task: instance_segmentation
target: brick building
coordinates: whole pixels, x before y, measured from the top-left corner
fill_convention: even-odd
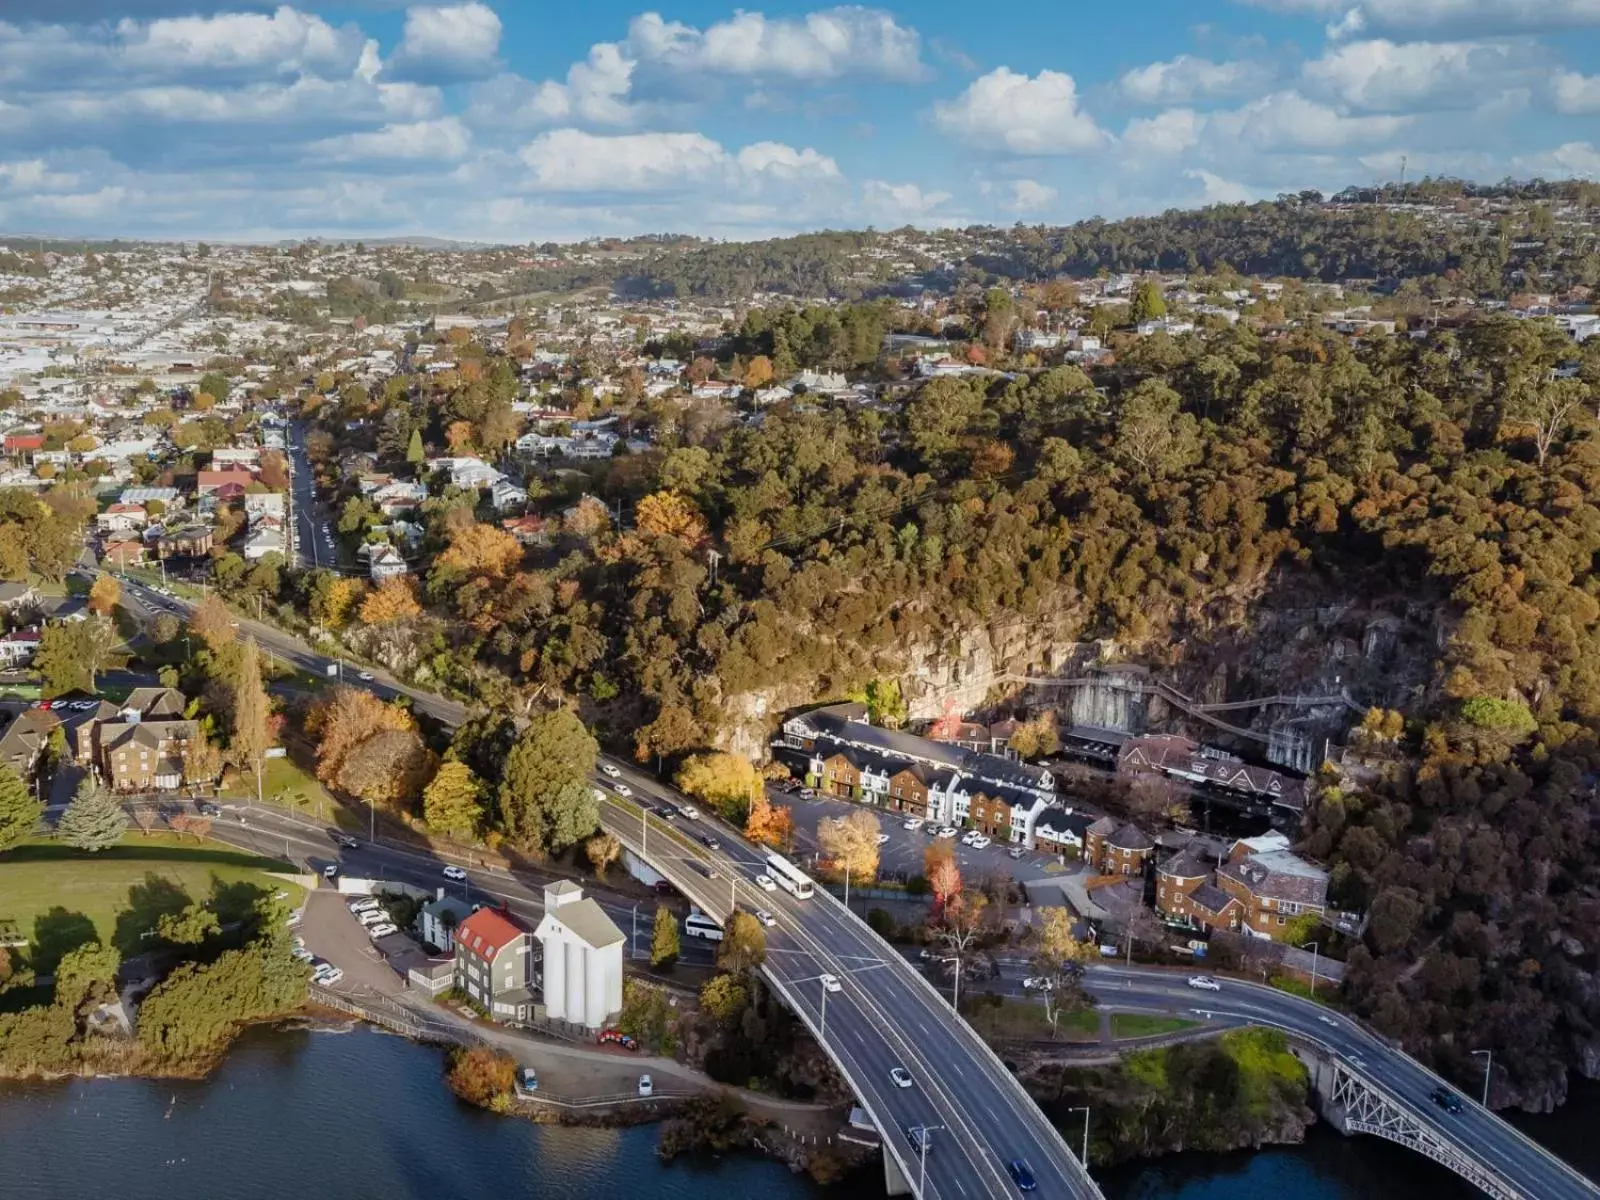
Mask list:
[[[1088,826],[1084,837],[1083,858],[1095,870],[1102,874],[1136,875],[1142,873],[1155,848],[1155,840],[1131,822],[1118,822],[1110,816],[1104,816]]]

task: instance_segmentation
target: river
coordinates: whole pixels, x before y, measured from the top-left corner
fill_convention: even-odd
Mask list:
[[[129,1079],[0,1086],[0,1194],[7,1200],[76,1200],[97,1194],[120,1200],[274,1200],[297,1195],[321,1195],[346,1200],[613,1200],[699,1200],[712,1190],[723,1196],[786,1200],[882,1196],[873,1178],[825,1191],[767,1159],[744,1155],[662,1165],[655,1156],[656,1128],[602,1130],[545,1127],[486,1114],[458,1103],[442,1088],[440,1052],[365,1029],[344,1033],[258,1029],[244,1036],[212,1079],[193,1084]],[[1096,1173],[1109,1200],[1367,1200],[1468,1200],[1478,1194],[1448,1174],[1400,1148],[1369,1138],[1348,1139],[1318,1128],[1304,1146],[1228,1156],[1185,1155]],[[1600,1089],[1587,1088],[1562,1116],[1524,1121],[1527,1131],[1588,1160],[1573,1159],[1593,1174]]]

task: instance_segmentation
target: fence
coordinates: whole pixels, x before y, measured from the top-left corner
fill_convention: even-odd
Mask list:
[[[392,1031],[417,1040],[449,1045],[467,1046],[486,1043],[468,1029],[443,1021],[434,1020],[383,997],[356,998],[313,984],[308,987],[308,999],[317,1004],[358,1017]]]

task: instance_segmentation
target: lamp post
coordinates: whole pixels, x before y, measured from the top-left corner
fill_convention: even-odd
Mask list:
[[[1485,1063],[1481,1105],[1488,1108],[1489,1090],[1492,1066],[1492,1051],[1484,1049],[1470,1051],[1472,1056],[1485,1056]]]
[[[942,1125],[931,1126],[925,1125],[916,1127],[920,1134],[919,1140],[920,1160],[918,1194],[922,1195],[926,1194],[926,1155],[932,1132],[945,1130],[946,1126]]]
[[[1312,951],[1313,959],[1311,970],[1311,975],[1310,992],[1314,998],[1318,975],[1317,971],[1318,961],[1319,943],[1313,942],[1306,947]]]
[[[637,932],[638,902],[632,906],[632,929],[629,946],[630,952],[629,956],[632,960],[637,958],[637,950],[636,946]]]
[[[1087,1171],[1088,1163],[1087,1152],[1090,1108],[1086,1106],[1076,1106],[1069,1109],[1069,1113],[1080,1111],[1084,1112],[1084,1125],[1082,1143],[1082,1148],[1080,1156],[1080,1163]]]
[[[826,1027],[826,1007],[828,991],[825,980],[818,980],[821,987],[821,1007],[819,1027],[819,1041],[825,1041]]]
[[[851,870],[850,863],[847,861],[845,865],[845,888],[844,901],[847,911],[849,908],[849,895]]]

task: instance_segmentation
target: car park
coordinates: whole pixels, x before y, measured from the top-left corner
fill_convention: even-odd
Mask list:
[[[825,991],[832,993],[839,993],[842,989],[839,979],[831,974],[824,973],[818,977]]]
[[[1018,1189],[1024,1192],[1030,1192],[1036,1190],[1037,1182],[1026,1163],[1019,1159],[1015,1159],[1008,1162],[1007,1169]]]
[[[359,923],[368,928],[390,922],[389,914],[381,908],[363,909],[355,915]]]
[[[913,1086],[913,1079],[905,1068],[897,1066],[890,1070],[891,1081],[899,1088],[909,1088]]]
[[[353,912],[357,912],[376,909],[381,907],[381,901],[372,896],[363,896],[350,901],[347,906]]]
[[[754,883],[762,890],[771,892],[776,890],[776,883],[767,875],[763,873],[754,876]]]
[[[1188,986],[1199,990],[1220,991],[1222,986],[1212,976],[1190,976],[1187,981]]]
[[[1458,1095],[1444,1088],[1436,1088],[1430,1093],[1430,1097],[1436,1104],[1447,1112],[1453,1114],[1460,1114],[1463,1110],[1462,1101]]]
[[[757,909],[753,911],[755,917],[764,927],[773,927],[777,923],[775,918],[769,911],[762,909]]]
[[[643,1074],[639,1077],[638,1086],[638,1095],[641,1097],[649,1097],[653,1095],[653,1082],[650,1074]]]
[[[442,870],[442,874],[445,878],[457,881],[464,881],[467,877],[467,872],[462,868],[453,864],[445,866]]]

